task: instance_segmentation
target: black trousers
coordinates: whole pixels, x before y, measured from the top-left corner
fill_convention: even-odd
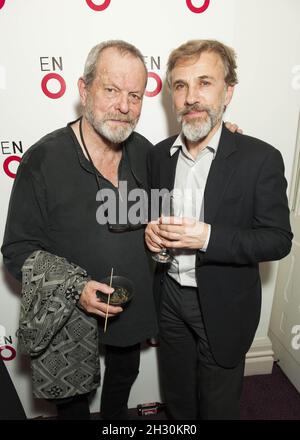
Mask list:
[[[89,399],[88,401],[89,394],[78,395],[70,398],[56,399],[51,401],[56,404],[57,412],[57,420],[89,420],[90,416],[89,403]]]
[[[108,420],[121,420],[128,419],[128,400],[131,388],[139,372],[140,356],[140,344],[127,347],[117,347],[105,345],[105,372],[102,386],[101,403],[101,418]],[[90,415],[89,408],[88,394],[77,396],[70,398],[51,401],[56,404],[57,409],[58,419],[62,420],[89,419]]]
[[[131,388],[139,372],[140,358],[140,344],[127,347],[117,347],[106,345],[105,366],[105,371],[102,389],[100,414],[102,418],[106,420],[121,420],[128,419],[128,400]]]
[[[239,404],[242,388],[244,368],[244,359],[234,368],[224,368],[216,363],[210,349],[201,313],[197,289],[190,287],[183,287],[167,275],[163,284],[161,304],[159,315],[160,337],[160,347],[159,351],[160,371],[162,386],[170,416],[175,419],[239,419]]]

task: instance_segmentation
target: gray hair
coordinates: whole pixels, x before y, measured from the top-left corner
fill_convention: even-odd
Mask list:
[[[133,45],[122,40],[110,40],[100,43],[92,48],[89,53],[86,60],[84,69],[83,78],[88,87],[93,81],[95,77],[96,73],[97,64],[101,54],[105,49],[110,48],[114,48],[118,50],[122,54],[129,54],[141,60],[142,63],[145,69],[146,76],[147,78],[147,69],[144,58],[140,50]]]
[[[238,83],[238,80],[236,71],[237,67],[236,60],[236,53],[232,48],[216,40],[191,40],[172,51],[169,57],[167,67],[167,81],[169,86],[171,86],[171,73],[177,63],[187,60],[192,60],[199,57],[204,52],[212,52],[218,54],[223,62],[226,85],[233,86]]]

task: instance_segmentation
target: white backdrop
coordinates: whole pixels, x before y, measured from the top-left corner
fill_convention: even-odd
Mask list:
[[[300,0],[88,0],[0,0],[0,186],[1,190],[0,237],[2,241],[8,203],[14,175],[22,154],[44,134],[62,126],[77,116],[79,102],[76,82],[82,72],[85,59],[90,48],[99,42],[109,39],[124,39],[138,46],[145,56],[150,75],[138,130],[154,143],[176,132],[168,93],[164,88],[160,91],[160,81],[164,79],[165,67],[169,51],[189,39],[200,38],[219,39],[235,48],[238,54],[239,84],[225,119],[237,122],[247,134],[258,137],[276,146],[284,156],[287,180],[291,180],[300,98]],[[16,354],[17,347],[16,332],[19,309],[19,288],[2,266],[0,276],[0,354],[5,362],[29,417],[50,413],[48,407],[34,403],[31,397],[30,378],[24,359]],[[156,348],[148,348],[142,354],[141,371],[130,396],[130,405],[160,399],[156,361]],[[256,337],[263,339],[267,334],[277,269],[277,263],[262,265],[263,287],[263,303],[262,316]],[[98,411],[99,395],[92,402],[92,411]]]

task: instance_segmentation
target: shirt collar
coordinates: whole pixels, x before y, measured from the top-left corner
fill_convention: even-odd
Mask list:
[[[222,131],[222,126],[223,124],[221,122],[220,126],[214,135],[211,139],[209,143],[205,148],[208,148],[212,150],[215,158],[219,144]],[[181,148],[186,153],[187,149],[185,142],[185,138],[182,132],[181,132],[175,140],[171,147],[170,148],[170,156],[173,156],[177,150]]]

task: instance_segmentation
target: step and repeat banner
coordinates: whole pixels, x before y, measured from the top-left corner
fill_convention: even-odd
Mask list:
[[[225,119],[238,123],[247,134],[261,138],[277,147],[281,151],[285,161],[287,180],[291,179],[299,110],[300,82],[300,44],[299,27],[300,9],[298,0],[53,0],[0,0],[0,203],[0,237],[2,241],[10,193],[18,166],[25,151],[43,135],[74,120],[80,113],[77,80],[82,73],[85,60],[90,48],[102,41],[110,39],[123,39],[136,45],[144,55],[148,70],[148,81],[141,118],[137,130],[154,143],[178,131],[172,109],[169,94],[165,84],[165,68],[170,51],[189,39],[206,38],[219,39],[237,50],[239,83]],[[18,354],[16,333],[20,302],[20,287],[5,270],[1,261],[0,296],[0,356],[8,371],[28,417],[51,414],[51,409],[45,404],[31,398],[31,381],[28,360]],[[145,343],[142,354],[140,374],[132,390],[129,403],[131,407],[144,402],[161,400],[157,367],[157,348]],[[275,263],[264,271],[264,296],[261,322],[256,337],[267,335],[277,267]],[[99,411],[99,391],[91,403],[91,411]],[[0,393],[3,397],[3,376],[0,380]]]

